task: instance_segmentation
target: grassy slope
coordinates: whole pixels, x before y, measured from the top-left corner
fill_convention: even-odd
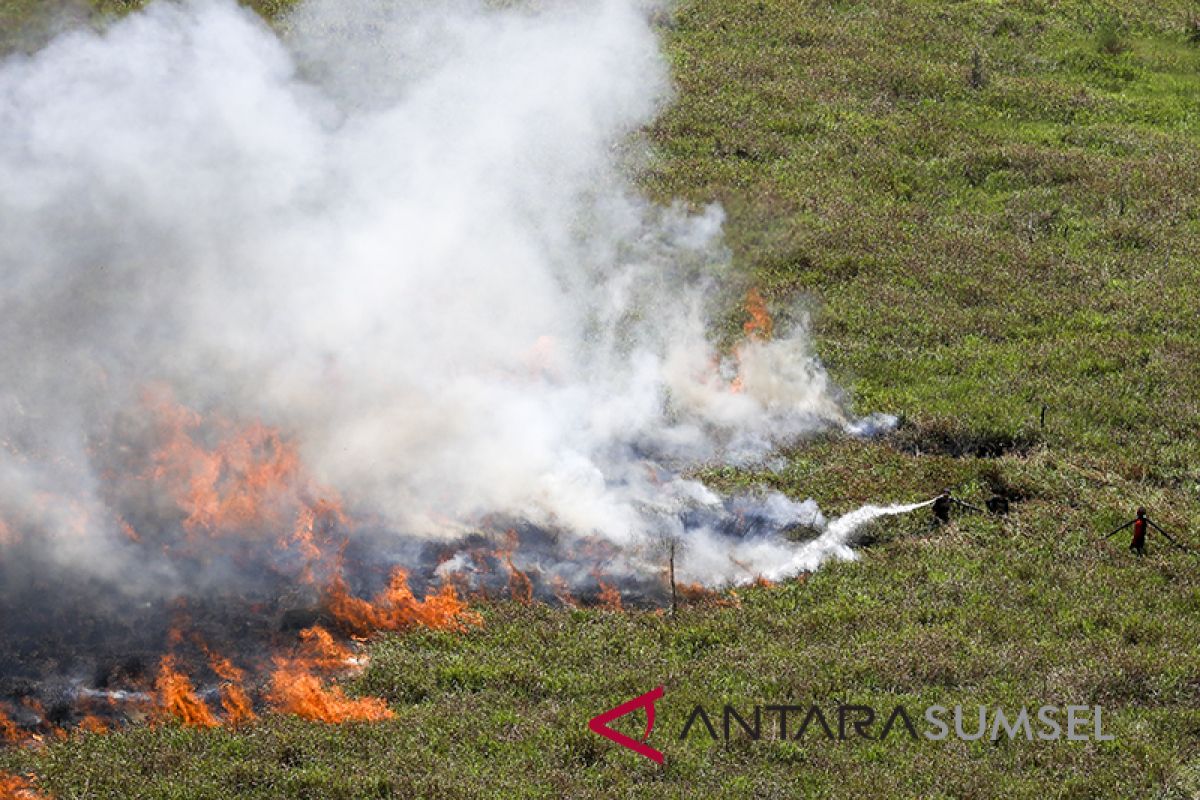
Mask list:
[[[723,202],[735,258],[780,309],[803,297],[815,309],[819,351],[861,409],[902,412],[908,426],[890,441],[866,443],[834,438],[797,450],[779,472],[709,470],[714,485],[770,484],[840,511],[863,501],[924,498],[945,484],[978,501],[996,486],[1026,495],[1006,520],[969,517],[932,536],[916,518],[889,523],[861,563],[828,568],[799,585],[741,592],[741,608],[690,608],[679,618],[495,606],[483,630],[461,637],[414,635],[380,642],[364,686],[393,700],[396,723],[335,729],[275,718],[242,733],[140,730],[0,756],[0,768],[33,769],[59,797],[323,797],[473,795],[611,796],[717,795],[1103,797],[1200,796],[1199,562],[1161,549],[1139,562],[1094,537],[1142,502],[1174,529],[1200,529],[1198,205],[1195,191],[1200,139],[1200,46],[1188,43],[1188,3],[1164,0],[1132,8],[1071,1],[809,3],[690,0],[664,28],[680,91],[678,101],[648,132],[659,156],[643,180],[654,197]],[[669,741],[692,704],[863,701],[872,705],[1102,703],[1115,744],[735,743],[727,748]],[[663,771],[602,741],[583,728],[588,717],[659,682],[667,687],[654,742],[668,753]],[[1035,443],[999,458],[952,457],[953,445]],[[0,5],[6,30],[34,3],[8,0]],[[968,83],[974,50],[980,52],[985,85]],[[1036,424],[1041,404],[1049,406],[1045,431]]]

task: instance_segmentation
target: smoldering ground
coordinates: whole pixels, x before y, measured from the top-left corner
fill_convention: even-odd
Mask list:
[[[87,605],[102,631],[109,617],[161,620],[139,628],[157,637],[168,605],[224,597],[276,597],[346,564],[365,587],[399,563],[419,566],[417,581],[436,581],[432,554],[478,572],[458,543],[501,520],[543,542],[517,561],[575,586],[596,575],[595,554],[605,553],[605,569],[644,582],[661,570],[660,542],[680,540],[680,578],[713,584],[814,567],[827,556],[850,557],[848,524],[813,545],[794,545],[778,532],[799,523],[829,533],[816,506],[774,497],[732,501],[678,475],[689,463],[758,459],[775,446],[827,428],[862,430],[882,421],[851,419],[808,343],[802,318],[730,349],[713,344],[714,316],[728,305],[728,256],[720,241],[722,210],[656,206],[639,197],[628,179],[647,155],[637,133],[671,98],[670,78],[650,20],[657,9],[633,0],[495,7],[485,3],[309,2],[274,29],[229,0],[159,1],[101,30],[73,28],[31,55],[12,55],[0,65],[0,405],[0,564],[6,637],[45,652],[64,609]],[[769,524],[746,528],[740,502]]]

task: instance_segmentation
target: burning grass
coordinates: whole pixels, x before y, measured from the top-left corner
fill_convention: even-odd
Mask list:
[[[740,607],[726,608],[700,591],[678,619],[526,604],[528,566],[512,555],[508,583],[516,604],[496,606],[477,636],[422,630],[376,641],[360,688],[390,702],[398,735],[260,719],[251,738],[216,729],[139,729],[2,754],[10,771],[36,769],[66,796],[126,797],[129,771],[148,776],[138,794],[276,797],[282,792],[337,797],[469,794],[572,796],[803,791],[850,796],[1194,796],[1200,788],[1193,742],[1197,683],[1193,652],[1196,576],[1189,563],[1155,555],[1135,563],[1091,538],[1098,522],[1151,500],[1194,529],[1197,437],[1195,198],[1179,190],[1196,171],[1197,52],[1183,40],[1191,11],[1181,4],[1122,8],[1122,52],[1097,51],[1094,15],[1078,4],[930,5],[907,2],[872,9],[697,0],[662,21],[678,67],[679,100],[648,132],[659,153],[643,180],[663,201],[724,199],[735,260],[772,298],[804,294],[818,298],[819,352],[866,408],[905,413],[915,424],[910,447],[833,440],[788,455],[782,468],[711,469],[705,476],[716,487],[766,485],[851,506],[880,496],[925,497],[950,484],[978,502],[999,479],[1030,499],[1007,518],[971,517],[938,536],[906,522],[862,564],[817,574],[805,584],[739,592]],[[666,715],[709,698],[710,686],[731,697],[796,701],[837,688],[879,706],[901,698],[1023,703],[1036,697],[1102,697],[1116,708],[1118,747],[1039,750],[1028,759],[1006,747],[967,747],[930,758],[929,749],[820,746],[786,742],[716,749],[670,744],[670,770],[649,783],[576,724],[612,704],[615,687],[643,690],[647,676],[669,676]],[[345,519],[313,497],[291,518],[276,505],[301,495],[270,481],[300,481],[281,442],[262,429],[240,441],[196,442],[183,414],[176,451],[149,465],[185,499],[179,514],[202,539],[230,520],[276,520],[290,575],[323,587],[336,560],[330,537]],[[349,641],[312,629],[279,645],[285,655],[298,646],[315,673],[334,674],[363,654]],[[129,519],[124,538],[154,549],[165,543],[154,526]],[[1042,403],[1051,406],[1046,430],[1025,443],[1012,433],[1034,429]],[[189,478],[175,457],[190,451],[208,466]],[[732,325],[746,335],[759,326],[751,303]],[[0,737],[29,738],[30,730],[0,716]],[[987,85],[970,85],[971,54],[980,51]],[[571,586],[552,580],[553,591],[567,607],[578,604]],[[216,668],[195,657],[192,692]],[[3,521],[0,543],[20,540],[15,520]],[[0,787],[28,793],[28,780],[4,775]],[[35,3],[0,3],[6,22]],[[215,715],[233,718],[218,697],[203,698]],[[9,711],[24,722],[28,707],[16,701]],[[78,728],[108,723],[87,715]]]
[[[282,660],[277,662],[271,677],[269,700],[273,708],[278,712],[295,715],[304,719],[327,723],[340,723],[350,721],[379,721],[392,718],[393,714],[381,698],[349,698],[340,686],[326,686],[305,664]]]
[[[138,446],[122,445],[132,478],[115,477],[114,504],[129,493],[152,493],[167,500],[159,518],[143,515],[131,523],[115,512],[124,546],[142,551],[147,562],[170,565],[172,570],[210,575],[192,588],[183,585],[173,601],[143,604],[128,610],[148,622],[146,632],[126,633],[128,621],[114,618],[98,635],[119,647],[161,649],[151,668],[135,659],[98,671],[97,686],[66,684],[67,706],[60,700],[65,689],[53,688],[57,710],[51,715],[36,698],[38,679],[55,688],[67,678],[49,665],[23,693],[0,699],[0,741],[19,743],[66,735],[63,727],[97,732],[142,719],[200,729],[243,726],[255,720],[261,708],[324,722],[387,719],[387,704],[375,698],[353,698],[331,681],[359,673],[366,659],[357,653],[359,643],[379,633],[431,629],[462,631],[482,623],[449,582],[419,597],[410,588],[406,571],[398,565],[373,599],[361,599],[350,590],[349,579],[361,574],[359,563],[346,555],[355,528],[335,494],[308,477],[295,448],[281,432],[257,423],[241,426],[218,416],[208,418],[177,403],[166,389],[156,387],[144,393],[143,410],[149,422],[147,438],[135,441],[148,454],[139,462]],[[310,598],[314,616],[327,619],[330,627],[311,626],[290,634],[275,623],[297,593]],[[45,594],[29,598],[27,613],[57,613],[58,605],[74,598]],[[57,621],[63,628],[63,648],[70,648],[72,608],[67,604]],[[231,568],[246,576],[231,579],[236,595],[215,590]],[[17,669],[28,670],[35,662],[16,658]],[[158,644],[153,629],[169,622]]]
[[[140,407],[115,427],[111,440],[95,442],[96,457],[108,465],[103,474],[105,509],[73,510],[70,525],[81,538],[109,528],[125,552],[158,570],[182,577],[182,585],[135,608],[152,631],[128,639],[143,655],[121,667],[104,666],[94,687],[75,683],[67,690],[75,698],[52,717],[31,698],[22,701],[30,714],[20,723],[0,717],[0,736],[11,741],[78,728],[99,732],[128,721],[170,722],[189,728],[239,727],[253,722],[264,709],[326,723],[389,719],[388,706],[376,698],[351,698],[331,680],[358,672],[365,661],[354,648],[380,633],[437,630],[462,633],[483,623],[459,592],[486,600],[504,594],[522,605],[548,601],[578,606],[574,590],[583,589],[589,604],[612,613],[626,609],[619,583],[665,602],[667,591],[650,576],[639,590],[626,575],[607,579],[599,566],[592,569],[595,588],[572,586],[562,575],[521,568],[517,563],[524,536],[516,529],[453,545],[455,554],[419,576],[423,597],[411,589],[409,567],[379,558],[387,543],[358,533],[359,520],[347,511],[337,492],[317,482],[306,469],[296,444],[282,431],[256,421],[246,423],[212,410],[204,413],[181,404],[167,385],[153,385],[142,391]],[[775,324],[760,292],[751,289],[745,300],[745,339],[704,378],[732,396],[742,392],[746,349],[769,344]],[[574,568],[585,563],[627,562],[623,548],[602,537],[575,537],[565,546],[554,532],[523,525],[530,542],[554,547],[551,560]],[[73,613],[57,596],[43,595],[29,602],[60,618]],[[369,599],[350,586],[370,586],[384,567],[389,577]],[[0,547],[25,543],[6,524],[0,528]],[[66,673],[51,666],[33,679],[64,681]],[[162,644],[154,642],[152,632],[171,616]],[[120,649],[121,634],[96,633]],[[683,599],[701,594],[685,588]]]
[[[331,724],[352,721],[380,721],[392,716],[385,702],[377,698],[353,698],[328,679],[360,672],[366,659],[355,654],[350,641],[340,641],[324,627],[314,626],[301,630],[289,652],[272,655],[269,668],[258,663],[253,672],[270,674],[261,698],[273,712]],[[483,623],[481,617],[459,600],[453,586],[448,585],[419,601],[408,586],[404,571],[396,569],[387,588],[372,601],[351,596],[340,576],[326,589],[324,609],[342,632],[360,641],[380,633],[427,629],[460,632]],[[217,690],[222,715],[218,716],[207,701],[198,695],[189,677],[180,671],[178,656],[169,653],[162,658],[154,686],[154,702],[158,717],[192,728],[211,728],[223,724],[236,727],[256,720],[255,703],[247,683],[247,672],[198,641],[199,647],[207,656],[209,669],[220,680]],[[177,631],[172,638],[178,645],[184,637]]]
[[[21,741],[24,737],[24,735],[20,728],[16,725],[6,713],[2,707],[0,707],[0,742],[9,743],[13,743]]]
[[[32,779],[24,776],[12,775],[0,772],[0,800],[49,800],[47,796],[37,791]]]
[[[388,585],[372,602],[351,596],[340,578],[335,579],[328,589],[326,607],[339,626],[351,635],[366,636],[381,631],[399,631],[420,627],[461,631],[469,626],[479,624],[482,620],[460,600],[453,585],[447,583],[436,593],[418,601],[408,585],[407,573],[403,569],[395,568]]]
[[[69,684],[67,705],[59,699],[53,715],[38,702],[36,681],[27,695],[0,699],[0,741],[30,744],[67,736],[71,729],[99,734],[138,721],[200,729],[242,728],[269,712],[325,723],[387,720],[394,714],[383,698],[351,696],[339,681],[359,675],[367,663],[363,643],[381,634],[436,630],[459,635],[483,623],[459,593],[469,587],[481,600],[506,595],[527,606],[538,597],[572,605],[577,603],[565,581],[535,578],[516,565],[521,539],[516,530],[462,546],[474,565],[472,575],[448,570],[420,596],[411,588],[408,569],[394,565],[385,583],[368,599],[350,589],[377,567],[370,544],[355,540],[355,523],[334,493],[309,478],[295,448],[282,433],[259,424],[240,426],[218,416],[210,419],[177,403],[165,389],[157,388],[144,395],[151,443],[141,467],[133,470],[135,487],[122,486],[115,496],[135,490],[152,492],[168,500],[165,519],[119,520],[123,544],[180,569],[204,572],[214,564],[232,563],[234,569],[270,576],[236,584],[248,594],[223,597],[203,588],[194,596],[185,591],[150,614],[151,627],[169,622],[156,644],[152,631],[133,640],[147,655],[98,670],[95,686]],[[596,571],[595,606],[610,611],[623,610],[621,591]],[[609,545],[599,542],[588,545],[597,560],[613,556]],[[287,609],[297,592],[311,608]],[[288,616],[310,620],[304,627],[288,627]],[[120,644],[115,622],[105,636]],[[34,600],[54,608],[55,596]],[[60,677],[50,672],[36,676],[52,682]]]
[[[207,706],[195,693],[191,680],[186,675],[179,673],[175,656],[167,655],[162,658],[154,687],[157,695],[158,708],[163,717],[175,719],[185,726],[190,727],[210,728],[219,725],[218,719]]]
[[[240,427],[218,417],[211,421],[176,403],[164,389],[145,395],[154,441],[146,468],[135,470],[136,480],[169,500],[173,526],[142,518],[138,527],[121,520],[125,544],[178,566],[203,569],[221,558],[272,575],[265,592],[255,589],[249,597],[220,600],[217,609],[206,599],[181,594],[161,612],[170,620],[152,668],[132,660],[118,668],[105,668],[96,687],[73,685],[71,705],[50,715],[32,696],[22,699],[20,721],[9,718],[0,699],[0,741],[26,743],[67,736],[69,728],[98,734],[137,720],[199,729],[240,728],[256,721],[264,710],[323,723],[388,720],[394,715],[383,698],[351,696],[337,681],[359,675],[367,662],[362,644],[379,634],[427,630],[459,634],[482,625],[482,616],[460,597],[460,587],[470,587],[483,600],[503,592],[524,606],[535,602],[535,580],[515,564],[521,536],[515,531],[465,547],[476,567],[473,577],[449,570],[420,597],[412,590],[407,569],[394,565],[385,584],[369,600],[350,590],[351,578],[360,580],[365,556],[355,551],[354,523],[334,493],[309,479],[295,449],[280,432],[258,424]],[[298,591],[312,598],[313,610],[300,614],[322,622],[295,629],[263,624],[286,611],[285,596]],[[621,591],[596,572],[595,605],[609,611],[623,610]],[[569,587],[560,579],[540,587],[541,596],[575,605]],[[611,555],[606,544],[594,543],[596,557]]]

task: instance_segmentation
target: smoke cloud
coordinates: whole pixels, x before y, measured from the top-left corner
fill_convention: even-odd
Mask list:
[[[290,488],[253,495],[280,508],[314,501],[326,487],[398,553],[410,542],[449,541],[497,517],[556,532],[555,559],[583,561],[571,542],[599,540],[626,554],[629,570],[648,569],[656,541],[681,540],[681,578],[716,583],[813,568],[827,556],[848,557],[849,523],[826,523],[816,506],[777,496],[726,500],[681,474],[690,464],[758,460],[776,446],[821,429],[867,430],[887,420],[849,418],[800,325],[727,351],[713,344],[714,316],[728,256],[721,243],[722,210],[655,206],[638,195],[628,177],[645,155],[637,134],[671,99],[670,79],[645,5],[630,0],[555,3],[536,10],[467,3],[309,1],[276,31],[230,0],[159,2],[104,29],[65,32],[34,55],[10,57],[0,65],[0,414],[0,557],[9,587],[31,559],[48,561],[134,592],[229,580],[235,569],[222,561],[188,573],[144,547],[243,507],[220,496],[183,505],[161,486],[173,480],[195,490],[198,479],[162,447],[224,453],[215,471],[241,463],[226,426],[261,423],[280,433],[254,439]],[[798,524],[826,534],[809,545],[793,545],[778,533]],[[764,525],[749,533],[742,523],[750,506]],[[282,442],[294,443],[303,468],[292,466]]]

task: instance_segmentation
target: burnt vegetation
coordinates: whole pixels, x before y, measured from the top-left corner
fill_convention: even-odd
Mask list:
[[[1008,455],[1019,456],[1026,455],[1041,442],[1041,437],[1035,433],[1026,431],[1006,432],[965,427],[950,421],[935,420],[924,423],[903,423],[885,441],[902,452],[916,456],[925,455],[945,455],[955,458],[972,458],[993,459]]]

